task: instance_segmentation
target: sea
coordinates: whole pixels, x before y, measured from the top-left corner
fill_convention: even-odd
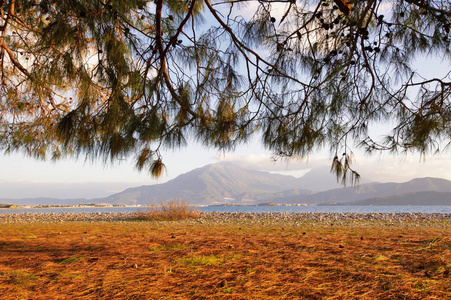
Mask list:
[[[288,213],[446,213],[451,214],[451,206],[340,206],[335,206],[214,206],[194,207],[202,212],[238,212],[261,213],[281,212]],[[0,214],[36,213],[59,213],[74,212],[78,213],[83,212],[92,213],[115,212],[130,212],[145,211],[149,209],[145,207],[63,207],[61,208],[38,208],[0,209]]]

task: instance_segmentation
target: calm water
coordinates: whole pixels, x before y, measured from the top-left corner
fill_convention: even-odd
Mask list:
[[[348,212],[355,213],[451,213],[451,206],[303,206],[299,207],[295,206],[291,207],[279,206],[211,206],[207,207],[200,207],[199,210],[208,212],[208,211],[231,212],[288,212],[313,213],[317,212],[324,213],[344,213]],[[11,214],[18,213],[49,213],[72,212],[133,212],[146,210],[146,208],[132,207],[100,207],[96,208],[44,208],[22,209],[0,209],[0,213],[7,213]]]

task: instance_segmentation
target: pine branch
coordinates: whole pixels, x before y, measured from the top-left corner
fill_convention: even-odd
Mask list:
[[[9,58],[15,67],[17,67],[22,73],[28,77],[30,77],[30,74],[26,68],[22,66],[22,64],[15,58],[13,53],[9,47],[5,44],[2,37],[0,37],[0,48],[4,49],[8,54]]]
[[[155,24],[156,36],[155,41],[156,39],[156,44],[158,51],[160,55],[159,60],[160,58],[160,73],[163,77],[166,85],[172,97],[187,111],[194,116],[196,116],[196,114],[192,109],[188,107],[181,101],[180,97],[177,93],[172,85],[167,69],[166,59],[165,59],[168,48],[171,44],[170,44],[164,49],[162,37],[161,20],[163,6],[164,0],[158,0],[156,3]],[[191,14],[196,0],[193,0],[189,15]],[[184,19],[184,25],[189,18],[188,17]],[[179,29],[181,33],[182,26],[180,26]]]

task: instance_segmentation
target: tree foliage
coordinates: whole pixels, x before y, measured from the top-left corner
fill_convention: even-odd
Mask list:
[[[69,154],[85,154],[93,158],[116,159],[135,154],[138,168],[149,168],[152,175],[158,176],[164,167],[161,155],[162,148],[183,146],[190,140],[197,140],[209,147],[228,150],[256,135],[260,135],[265,146],[279,156],[308,156],[325,146],[334,153],[333,169],[345,179],[347,174],[354,180],[359,175],[350,168],[351,149],[356,143],[369,151],[389,150],[394,152],[415,150],[423,153],[440,150],[444,142],[449,144],[451,112],[450,102],[451,84],[450,73],[429,76],[418,71],[417,62],[424,60],[440,61],[449,68],[450,52],[451,3],[445,0],[405,0],[395,1],[373,0],[352,1],[340,0],[263,0],[257,1],[216,0],[0,0],[0,147],[6,151],[23,151],[37,158],[58,157]],[[372,125],[389,121],[394,125],[383,141],[373,140],[368,131]]]

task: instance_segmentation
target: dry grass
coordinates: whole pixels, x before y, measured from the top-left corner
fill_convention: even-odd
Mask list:
[[[185,222],[82,222],[43,224],[2,224],[0,239],[0,299],[451,299],[451,228],[419,228],[366,226],[362,227],[332,226],[318,223],[300,226],[228,224],[224,225],[189,224]]]
[[[179,199],[175,199],[168,202],[162,201],[158,207],[152,207],[147,211],[142,211],[137,214],[137,219],[151,221],[149,220],[162,221],[171,221],[184,220],[195,219],[200,217],[200,212],[188,204],[185,200],[181,201]]]

